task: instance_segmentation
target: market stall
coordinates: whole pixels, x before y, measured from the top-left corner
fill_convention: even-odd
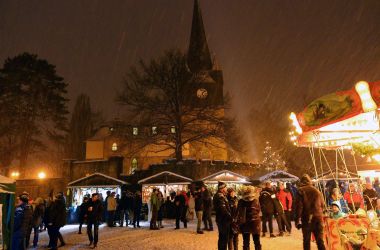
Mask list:
[[[161,172],[138,181],[138,184],[142,185],[142,195],[143,203],[147,203],[152,192],[153,188],[158,188],[163,194],[165,199],[170,193],[175,192],[179,190],[183,190],[187,191],[189,186],[193,180],[187,177],[168,171]]]
[[[71,206],[75,207],[81,204],[83,200],[83,197],[87,196],[91,196],[92,193],[100,193],[101,198],[105,199],[107,191],[115,192],[117,194],[121,194],[121,186],[128,184],[121,180],[105,175],[101,173],[95,173],[90,175],[89,175],[69,183],[68,184],[68,189],[70,190],[71,200]]]
[[[246,185],[248,185],[253,184],[248,180],[249,178],[247,177],[239,174],[228,170],[224,170],[217,172],[203,178],[200,181],[207,185],[208,189],[214,194],[217,190],[217,186],[219,181],[227,183],[227,187],[231,187],[235,189],[236,190],[240,190],[241,186]]]
[[[4,176],[0,176],[0,221],[0,246],[2,246],[2,249],[12,249],[11,247],[13,227],[15,196],[16,182],[12,179],[8,178]]]
[[[285,171],[281,170],[276,170],[261,176],[257,180],[261,183],[268,181],[272,182],[273,183],[283,182],[286,183],[293,183],[298,181],[299,179],[298,177]]]

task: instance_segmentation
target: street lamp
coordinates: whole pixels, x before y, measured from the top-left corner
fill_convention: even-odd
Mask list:
[[[40,179],[42,179],[46,178],[46,173],[42,171],[43,172],[39,172],[38,174],[38,178]]]
[[[11,173],[11,177],[15,179],[16,178],[18,178],[20,174],[19,173],[18,171],[14,171]]]

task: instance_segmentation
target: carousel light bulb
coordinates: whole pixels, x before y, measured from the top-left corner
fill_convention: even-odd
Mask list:
[[[380,163],[380,154],[376,154],[372,156],[372,160],[373,158],[376,162]]]
[[[289,117],[292,122],[293,126],[295,127],[295,131],[299,134],[303,134],[301,133],[303,132],[301,127],[300,126],[296,116],[294,112],[292,112]]]
[[[364,112],[368,112],[373,111],[377,109],[377,105],[376,104],[372,98],[369,87],[368,83],[364,81],[360,81],[355,85],[355,89],[359,96],[361,100],[362,106]]]

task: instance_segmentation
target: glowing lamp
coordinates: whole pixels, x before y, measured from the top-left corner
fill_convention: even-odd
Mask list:
[[[302,134],[302,132],[303,132],[301,127],[300,126],[295,113],[293,112],[292,112],[289,117],[292,122],[292,123],[295,128],[295,130],[298,134]]]
[[[47,178],[46,177],[46,173],[44,172],[39,172],[38,174],[38,178],[41,179]]]
[[[377,105],[376,104],[372,98],[369,87],[368,83],[364,81],[360,81],[355,85],[355,89],[359,96],[361,100],[362,106],[364,112],[368,112],[373,111],[377,109]]]

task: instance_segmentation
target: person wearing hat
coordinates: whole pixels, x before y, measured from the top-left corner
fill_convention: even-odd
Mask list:
[[[313,186],[310,176],[305,173],[301,178],[300,182],[300,186],[297,193],[296,202],[296,206],[295,223],[298,229],[302,228],[303,240],[303,246],[304,250],[310,250],[310,245],[311,235],[313,232],[317,246],[318,250],[326,250],[324,243],[323,236],[323,214],[324,202],[323,197],[320,191]],[[300,222],[301,219],[302,225]]]
[[[341,204],[339,201],[333,201],[331,204],[331,212],[330,217],[334,219],[338,219],[342,217],[345,217],[346,215],[343,211],[342,213]]]
[[[238,250],[238,242],[239,230],[237,222],[237,211],[238,201],[237,197],[233,188],[228,188],[227,191],[227,198],[229,205],[231,213],[232,219],[230,234],[228,245],[228,249],[231,250]]]
[[[241,232],[243,236],[243,250],[250,250],[250,239],[251,233],[255,246],[255,250],[261,250],[262,248],[260,241],[261,222],[260,215],[260,204],[257,197],[257,193],[255,187],[251,186],[244,186],[242,193],[242,197],[239,201],[237,210],[238,212],[237,219],[239,226]]]
[[[227,194],[227,188],[225,182],[218,182],[218,190],[213,199],[213,203],[216,214],[216,221],[218,228],[218,250],[227,250],[228,241],[231,227],[232,218],[230,209],[228,201],[226,196]]]
[[[23,193],[19,197],[19,201],[16,207],[15,212],[13,232],[12,241],[12,249],[17,250],[23,250],[27,248],[26,245],[26,237],[30,227],[32,226],[32,217],[33,215],[32,208],[28,203],[29,199],[28,195]]]

